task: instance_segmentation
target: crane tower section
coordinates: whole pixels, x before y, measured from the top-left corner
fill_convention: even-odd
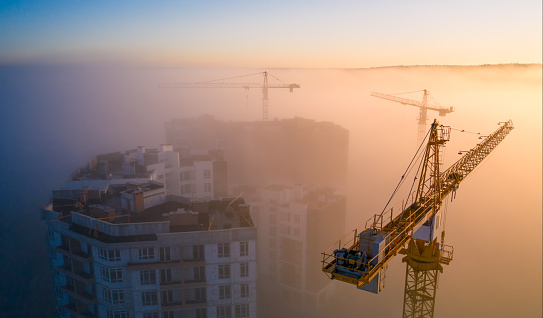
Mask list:
[[[352,284],[363,290],[379,293],[384,286],[385,271],[390,261],[399,253],[410,254],[404,248],[411,240],[415,240],[414,244],[423,244],[416,242],[418,229],[429,224],[433,229],[443,200],[448,194],[456,190],[459,184],[509,133],[514,128],[511,120],[504,124],[445,171],[440,171],[440,149],[450,138],[450,127],[440,125],[434,120],[429,133],[429,140],[426,147],[419,178],[417,193],[400,204],[369,219],[365,224],[349,233],[339,240],[322,254],[322,270],[329,278]],[[433,243],[435,247],[429,247],[427,252],[442,263],[448,263],[452,258],[452,250],[441,244]],[[428,243],[436,241],[436,233],[432,233],[424,240]],[[407,264],[414,268],[419,269],[424,268],[415,263]],[[423,255],[424,249],[420,249],[419,254]],[[429,272],[418,272],[422,275]]]

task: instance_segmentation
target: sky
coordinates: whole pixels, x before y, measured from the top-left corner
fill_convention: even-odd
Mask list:
[[[0,7],[0,65],[41,64],[92,64],[96,63],[169,67],[190,66],[209,67],[342,68],[352,68],[403,65],[469,65],[513,63],[542,63],[542,4],[540,0],[499,1],[486,0],[437,2],[433,1],[343,1],[339,2],[321,1],[137,1],[1,1]]]

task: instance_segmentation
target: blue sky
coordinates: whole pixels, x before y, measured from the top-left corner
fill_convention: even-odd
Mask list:
[[[333,2],[325,1],[127,1],[3,1],[0,5],[0,64],[53,63],[109,63],[163,66],[289,67],[366,67],[392,65],[445,64],[541,63],[542,55],[542,1],[524,0],[514,2],[477,0],[448,2],[424,1],[390,1],[386,2],[350,1]]]

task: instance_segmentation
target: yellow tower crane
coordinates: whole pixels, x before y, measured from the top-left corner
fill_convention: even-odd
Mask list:
[[[292,94],[294,88],[300,88],[300,85],[295,83],[289,84],[284,83],[274,76],[265,71],[263,72],[227,78],[202,82],[190,83],[173,83],[160,85],[161,88],[243,88],[247,90],[251,88],[258,88],[262,89],[263,99],[263,114],[262,121],[268,121],[268,89],[273,88],[288,88]],[[263,84],[258,83],[228,82],[219,82],[221,81],[256,75],[261,74],[263,75]],[[268,84],[268,75],[269,75],[282,83],[280,84]]]
[[[372,92],[371,96],[377,97],[383,99],[389,100],[400,103],[405,105],[409,105],[414,106],[419,108],[418,129],[418,142],[420,143],[426,132],[427,112],[429,110],[438,111],[439,115],[443,116],[454,111],[454,107],[445,107],[438,104],[430,95],[427,89],[422,90],[423,94],[422,101],[418,101],[401,97],[396,96],[389,94],[385,94],[376,92]],[[422,91],[413,91],[404,93],[396,94],[394,95],[406,94],[420,92]],[[433,99],[433,103],[429,103],[429,99]]]
[[[415,192],[402,202],[399,209],[385,207],[381,214],[376,214],[363,225],[344,236],[322,254],[322,270],[329,278],[352,284],[362,290],[379,293],[384,286],[384,275],[389,262],[399,253],[407,255],[402,260],[407,263],[403,317],[433,317],[438,272],[442,272],[442,264],[448,264],[452,259],[452,247],[444,245],[444,233],[442,229],[442,214],[440,210],[442,203],[446,196],[456,191],[460,183],[510,132],[514,128],[512,121],[505,122],[495,131],[445,171],[440,171],[441,160],[440,150],[450,138],[451,127],[440,125],[435,119],[428,134],[428,139],[417,174],[418,185]],[[436,241],[441,231],[441,242]]]

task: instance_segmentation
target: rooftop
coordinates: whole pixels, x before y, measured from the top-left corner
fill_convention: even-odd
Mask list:
[[[85,196],[81,196],[69,198],[60,198],[54,197],[51,203],[42,209],[44,218],[51,222],[59,221],[70,225],[70,229],[86,236],[91,236],[105,242],[119,242],[149,240],[156,239],[157,234],[168,233],[221,230],[253,227],[249,206],[242,198],[233,198],[204,202],[192,202],[185,198],[170,195],[166,196],[166,202],[154,206],[137,213],[131,213],[121,208],[119,195],[126,192],[132,185],[126,184],[126,190],[115,193],[109,193],[98,202],[91,202],[85,201]],[[154,189],[159,189],[162,185],[150,182],[142,186]]]

